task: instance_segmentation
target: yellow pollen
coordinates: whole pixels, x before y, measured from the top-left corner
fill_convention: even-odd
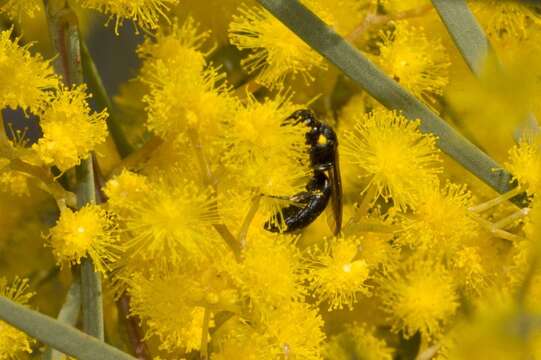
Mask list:
[[[351,263],[348,263],[343,265],[342,270],[347,273],[351,272],[352,268],[352,267]]]

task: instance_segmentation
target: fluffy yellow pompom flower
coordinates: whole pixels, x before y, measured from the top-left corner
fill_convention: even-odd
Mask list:
[[[396,23],[393,31],[381,31],[382,40],[379,44],[379,55],[375,58],[377,62],[388,75],[398,82],[421,100],[430,105],[434,105],[436,96],[442,95],[445,87],[448,83],[448,69],[450,65],[449,57],[441,42],[427,37],[423,28],[410,26],[407,22]]]
[[[228,320],[226,326],[221,327],[220,335],[224,333],[224,328],[227,328],[227,333],[218,338],[213,341],[214,352],[211,356],[212,360],[229,360],[233,359],[238,360],[272,360],[276,358],[267,352],[268,340],[265,334],[258,332],[250,326],[242,319],[233,318]]]
[[[509,170],[522,186],[531,194],[537,193],[541,191],[541,135],[526,135],[520,140],[519,144],[514,146],[509,152],[509,162],[505,164]]]
[[[0,321],[0,359],[4,360],[26,358],[27,354],[32,352],[31,345],[36,342],[23,332],[9,325],[3,321]],[[35,294],[27,292],[28,288],[28,280],[24,279],[16,278],[10,285],[5,277],[0,277],[0,296],[7,298],[22,305],[27,305],[29,300]]]
[[[283,358],[287,359],[292,358],[310,360],[316,360],[321,359],[321,355],[323,351],[322,341],[326,338],[322,330],[323,324],[323,320],[316,310],[306,303],[296,302],[292,302],[286,305],[278,307],[270,313],[267,320],[263,322],[266,336],[269,338],[269,347],[266,353],[270,355],[269,358],[278,359]]]
[[[497,0],[470,0],[472,9],[479,18],[482,24],[486,26],[487,33],[493,38],[502,38],[506,37],[521,38],[527,36],[528,30],[532,30],[532,24],[539,26],[541,23],[541,16],[539,13],[539,5],[534,2],[529,2],[510,0],[505,1]]]
[[[153,272],[149,277],[141,274],[135,274],[132,279],[128,281],[131,285],[129,291],[131,298],[131,314],[139,316],[147,325],[147,337],[156,336],[160,339],[160,349],[169,352],[185,349],[187,352],[200,349],[204,312],[203,301],[193,296],[193,290],[197,291],[201,284],[197,284],[193,278],[194,272],[183,273],[171,272],[166,275]]]
[[[390,316],[393,331],[403,330],[405,337],[412,337],[418,330],[423,337],[430,338],[438,336],[443,325],[448,322],[457,309],[459,304],[452,277],[442,266],[432,261],[415,258],[411,258],[398,269],[388,274],[380,282],[382,294],[383,308]]]
[[[54,72],[49,61],[45,61],[39,54],[33,55],[29,52],[30,45],[20,46],[17,40],[11,40],[12,30],[0,31],[0,109],[7,107],[14,109],[20,108],[37,113],[51,97],[51,90],[56,88],[60,82]]]
[[[103,209],[96,205],[88,204],[76,212],[68,208],[62,210],[59,218],[55,226],[50,231],[46,238],[59,264],[66,262],[73,264],[79,264],[82,257],[90,257],[93,261],[97,270],[105,274],[109,267],[109,263],[118,259],[118,236],[115,225],[110,215]]]
[[[165,28],[160,28],[152,39],[146,39],[137,49],[138,56],[146,62],[143,65],[142,73],[146,74],[145,67],[149,61],[158,60],[169,62],[173,66],[180,66],[188,73],[200,73],[206,64],[205,56],[210,52],[210,49],[204,52],[202,48],[210,33],[209,31],[203,32],[199,30],[198,25],[191,17],[184,21],[182,25],[176,22],[169,27]],[[142,75],[144,77],[149,75]]]
[[[121,213],[123,211],[129,211],[129,203],[143,199],[146,194],[149,190],[150,186],[146,177],[126,170],[123,170],[120,174],[108,181],[103,189],[108,199],[107,204],[111,209],[117,213]]]
[[[225,148],[233,148],[223,156],[226,162],[236,164],[244,164],[254,158],[273,157],[269,152],[281,151],[286,156],[293,158],[303,157],[307,159],[305,135],[308,129],[302,124],[285,126],[284,122],[292,113],[301,107],[290,102],[288,94],[279,94],[273,98],[266,98],[260,102],[250,93],[244,106],[238,109],[234,116],[228,123],[229,132],[225,133]]]
[[[150,94],[143,98],[148,112],[147,128],[162,137],[186,135],[187,130],[198,129],[203,136],[216,133],[218,124],[231,117],[237,106],[236,102],[229,93],[229,89],[226,83],[218,84],[226,76],[211,68],[198,72],[188,72],[187,69],[193,69],[193,64],[187,67],[181,66],[178,62],[174,63],[158,60],[150,64],[149,76],[141,78],[151,89]],[[191,57],[187,57],[188,62],[195,56],[194,52]]]
[[[481,255],[482,251],[479,247],[469,246],[465,246],[454,254],[452,261],[452,269],[456,282],[470,294],[477,295],[479,294],[488,287],[488,275],[486,270],[483,265]]]
[[[26,196],[30,195],[29,191],[28,182],[28,176],[22,173],[14,171],[8,170],[0,170],[0,191],[17,195],[18,196]]]
[[[239,9],[240,14],[233,17],[229,27],[229,41],[240,49],[248,49],[252,52],[241,63],[249,73],[257,74],[256,81],[261,84],[271,89],[283,88],[285,79],[294,79],[300,75],[307,83],[314,80],[313,72],[318,69],[326,69],[327,65],[319,54],[313,50],[294,33],[267,11],[261,7],[250,7],[244,6]],[[371,0],[336,0],[331,2],[324,0],[303,0],[302,3],[341,35],[345,35],[362,21],[361,9]]]
[[[242,255],[243,259],[240,263],[228,263],[228,273],[244,295],[249,299],[250,303],[266,317],[268,310],[286,302],[301,299],[304,294],[300,272],[300,255],[294,244],[295,239],[288,236],[269,234],[262,229],[249,238],[247,246]]]
[[[338,335],[332,337],[326,347],[326,358],[336,360],[362,359],[365,360],[392,360],[394,351],[386,344],[385,340],[377,338],[374,334],[376,329],[368,327],[366,324],[355,324],[346,326],[346,330]]]
[[[307,129],[303,124],[284,126],[284,120],[299,108],[290,102],[287,95],[279,94],[274,99],[266,98],[260,103],[252,96],[248,97],[246,105],[239,109],[231,120],[226,123],[227,129],[223,141],[223,146],[226,150],[223,155],[224,163],[240,176],[239,181],[247,188],[257,189],[261,193],[268,195],[292,195],[304,189],[303,180],[310,171],[305,136]]]
[[[468,208],[473,205],[471,195],[464,186],[449,183],[440,190],[438,185],[426,187],[420,190],[413,214],[404,216],[401,222],[404,230],[397,241],[409,246],[435,249],[449,255],[453,253],[459,244],[476,236],[478,228],[477,222],[473,220],[469,213]]]
[[[207,67],[205,57],[208,53],[203,52],[202,47],[209,34],[205,32],[200,32],[196,23],[189,17],[181,26],[175,24],[168,29],[158,33],[153,41],[148,40],[138,48],[138,54],[144,61],[139,79],[150,88],[150,93],[143,98],[148,113],[147,128],[163,138],[168,137],[179,137],[184,141],[187,130],[197,130],[202,137],[209,138],[220,128],[215,125],[228,120],[232,115],[237,107],[237,103],[231,95],[227,83],[223,82],[225,74],[218,72],[214,67]]]
[[[125,206],[119,217],[124,223],[125,229],[132,237],[127,246],[136,254],[144,259],[153,259],[167,264],[178,264],[185,260],[187,256],[201,255],[201,251],[211,247],[216,237],[212,224],[219,223],[220,219],[217,207],[217,202],[212,189],[198,186],[194,182],[179,178],[159,178],[151,183],[144,197],[126,198]]]
[[[34,17],[36,13],[40,11],[42,5],[41,1],[37,0],[8,0],[3,2],[3,5],[0,5],[0,13],[5,13],[9,18],[13,20],[18,19],[24,14],[32,18]]]
[[[351,309],[356,302],[358,294],[370,295],[369,287],[366,283],[369,277],[369,267],[366,261],[359,257],[359,241],[354,237],[327,240],[322,247],[316,247],[310,250],[309,253],[311,260],[308,266],[308,270],[307,277],[310,283],[310,288],[318,302],[328,301],[329,305],[329,310],[341,309],[345,306]]]
[[[140,26],[145,30],[152,30],[157,29],[160,17],[167,18],[165,14],[169,7],[177,4],[179,0],[78,0],[83,7],[96,9],[109,15],[110,18],[115,17],[115,31],[118,35],[118,29],[122,24],[124,19],[128,19],[134,21],[136,25]]]
[[[92,150],[99,144],[105,141],[107,134],[106,118],[109,117],[105,109],[99,113],[92,113],[87,101],[86,87],[84,85],[71,89],[61,88],[56,96],[42,112],[40,116],[40,125],[43,131],[43,137],[32,147],[46,165],[56,165],[61,171],[65,171],[80,163],[81,159],[87,158]]]
[[[436,139],[432,134],[422,134],[419,130],[419,121],[410,121],[396,112],[383,109],[376,109],[368,114],[360,114],[356,119],[354,131],[345,131],[343,142],[343,153],[345,157],[345,161],[357,166],[363,171],[358,175],[370,179],[367,188],[376,187],[376,196],[381,196],[386,200],[392,199],[395,205],[403,209],[409,206],[414,207],[417,201],[416,195],[423,186],[428,186],[437,180],[437,174],[441,172],[439,152],[435,145]]]
[[[312,80],[311,71],[316,68],[326,68],[323,58],[313,50],[283,24],[267,11],[261,7],[249,8],[245,6],[240,8],[240,15],[234,16],[229,28],[230,42],[240,49],[249,49],[253,52],[241,62],[249,73],[258,73],[257,81],[270,88],[281,88],[286,77],[295,77],[300,74],[306,81]]]

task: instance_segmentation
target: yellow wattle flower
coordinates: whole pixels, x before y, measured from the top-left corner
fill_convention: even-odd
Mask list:
[[[177,4],[179,0],[77,0],[84,7],[98,10],[108,15],[110,19],[115,17],[115,33],[118,33],[118,28],[123,24],[124,18],[135,22],[136,26],[140,26],[144,30],[153,30],[158,28],[160,17],[167,19],[166,12],[173,6]]]
[[[308,304],[300,302],[289,302],[291,303],[276,307],[276,309],[270,312],[268,317],[263,323],[264,331],[269,340],[269,344],[266,353],[270,355],[273,359],[294,357],[299,359],[312,360],[316,360],[321,359],[322,351],[322,344],[325,338],[322,328],[324,324],[322,319],[317,310]]]
[[[57,166],[61,171],[65,171],[79,164],[81,160],[87,158],[97,145],[104,142],[108,133],[106,121],[108,115],[105,109],[99,113],[93,113],[87,101],[89,96],[86,92],[86,86],[82,85],[71,89],[61,88],[56,95],[43,110],[40,115],[40,125],[44,134],[32,147],[45,164]]]
[[[143,98],[147,106],[148,117],[146,125],[149,130],[164,138],[175,136],[182,136],[184,141],[189,131],[196,130],[204,137],[211,137],[220,128],[216,125],[231,117],[237,106],[235,99],[229,93],[229,88],[226,83],[219,84],[226,76],[211,67],[199,73],[195,72],[186,72],[186,69],[179,65],[157,60],[152,66],[152,75],[142,80],[150,87],[150,93]]]
[[[541,23],[541,16],[539,13],[539,5],[534,2],[528,2],[512,0],[503,1],[497,0],[469,0],[470,5],[475,14],[479,17],[479,21],[484,25],[489,36],[494,39],[510,37],[516,39],[521,39],[528,36],[530,32],[539,31]]]
[[[23,332],[11,326],[3,321],[0,321],[0,359],[4,360],[24,358],[33,352],[31,346],[35,341]],[[34,294],[28,292],[29,281],[26,279],[15,278],[12,283],[8,283],[7,279],[3,277],[0,277],[0,296],[5,297],[8,299],[23,305],[28,305],[29,300]]]
[[[220,216],[218,211],[217,200],[212,189],[198,185],[192,181],[183,179],[178,172],[176,176],[160,177],[149,183],[144,197],[128,197],[123,203],[122,211],[117,214],[124,225],[124,231],[131,236],[130,240],[126,244],[127,250],[144,259],[153,259],[158,264],[168,264],[177,265],[188,259],[200,258],[204,254],[215,246],[216,234],[211,225],[220,223]]]
[[[387,345],[386,341],[375,336],[376,329],[370,327],[365,324],[352,323],[347,325],[344,331],[330,338],[325,350],[326,358],[336,360],[348,360],[353,358],[357,359],[374,360],[392,360],[394,351]]]
[[[0,187],[2,192],[9,193],[13,194],[17,196],[29,196],[30,194],[28,184],[28,176],[19,172],[8,170],[0,170]],[[0,169],[2,162],[0,158]]]
[[[251,8],[244,6],[239,9],[240,15],[234,15],[229,28],[229,38],[231,43],[241,49],[250,49],[252,53],[242,60],[242,64],[249,73],[257,73],[256,81],[272,89],[282,88],[286,78],[300,76],[307,81],[314,80],[311,71],[315,69],[325,69],[326,65],[322,57],[313,50],[283,24],[266,10],[261,7],[255,7]]]
[[[108,181],[103,189],[108,199],[107,206],[120,215],[124,211],[129,211],[129,204],[135,200],[144,198],[150,187],[148,180],[145,176],[124,170],[119,174]]]
[[[199,293],[200,287],[207,285],[197,282],[197,269],[189,271],[188,267],[182,267],[184,274],[179,271],[163,273],[154,269],[149,276],[138,273],[133,274],[128,281],[129,287],[128,291],[131,297],[131,314],[137,316],[146,323],[146,339],[155,336],[160,340],[159,349],[169,352],[184,350],[188,352],[192,350],[199,350],[201,343],[204,309],[201,299],[194,298],[193,291]],[[208,327],[213,328],[213,320]]]
[[[342,142],[342,153],[344,157],[344,164],[356,166],[360,171],[359,176],[368,180],[368,186],[362,191],[368,191],[372,186],[375,190],[376,198],[380,196],[387,201],[391,199],[395,205],[402,209],[409,207],[415,207],[417,200],[417,195],[424,186],[429,186],[437,181],[437,175],[441,172],[439,151],[436,147],[436,138],[431,134],[424,134],[419,131],[419,121],[409,121],[402,115],[394,111],[378,108],[367,114],[359,114],[356,118],[356,123],[353,130],[345,131]]]
[[[367,262],[359,256],[359,240],[354,237],[348,237],[346,238],[336,238],[326,241],[322,247],[316,247],[309,252],[310,258],[307,268],[307,278],[310,283],[309,287],[312,291],[314,296],[318,302],[328,302],[329,311],[339,309],[346,307],[351,310],[357,301],[359,295],[370,296],[370,288],[366,283],[369,278],[370,273],[370,269]]]
[[[398,240],[400,244],[416,248],[431,249],[446,255],[452,255],[460,245],[469,240],[475,238],[478,233],[479,227],[476,221],[471,217],[468,208],[473,206],[472,196],[465,186],[448,183],[440,189],[439,183],[420,189],[415,208],[412,214],[405,214],[400,221],[404,230]]]
[[[296,239],[290,236],[269,234],[262,229],[253,229],[243,253],[241,262],[227,264],[228,273],[241,291],[241,293],[249,299],[250,304],[265,317],[268,316],[268,311],[278,305],[303,298],[305,291],[302,285],[302,279],[300,275],[300,254],[294,243]]]
[[[11,40],[12,34],[12,30],[0,31],[0,109],[8,107],[12,109],[22,108],[25,111],[29,110],[36,114],[43,108],[52,97],[52,91],[58,87],[59,81],[52,68],[50,61],[44,60],[40,54],[32,55],[30,51],[30,45],[19,46],[19,39]]]
[[[93,260],[96,270],[104,274],[110,269],[110,263],[118,259],[119,250],[118,243],[118,233],[116,230],[116,226],[111,217],[104,209],[97,205],[88,204],[76,212],[68,208],[62,210],[59,218],[55,226],[50,231],[46,239],[53,252],[59,264],[68,263],[71,265],[80,263],[83,257],[88,257]]]
[[[21,16],[26,15],[31,18],[34,18],[37,12],[39,12],[42,8],[42,2],[38,0],[8,0],[3,2],[3,5],[0,5],[0,13],[6,14],[10,19],[15,20],[20,20]]]
[[[509,154],[509,161],[505,164],[513,176],[519,183],[530,194],[536,194],[541,192],[541,136],[536,134],[525,134],[517,145],[510,149]]]
[[[456,312],[459,304],[452,275],[435,261],[422,259],[413,257],[409,259],[398,268],[387,274],[380,280],[381,292],[380,296],[383,302],[383,308],[391,322],[393,331],[403,331],[404,335],[409,338],[419,331],[424,338],[428,339],[440,337],[442,328]]]
[[[441,96],[449,80],[448,68],[451,64],[446,50],[439,39],[432,39],[427,36],[423,28],[411,26],[406,21],[394,23],[394,31],[383,30],[379,33],[382,39],[378,44],[379,54],[375,59],[376,63],[381,66],[384,72],[407,89],[420,100],[431,106],[435,105],[437,96]]]
[[[201,31],[198,24],[193,18],[189,17],[181,24],[175,19],[171,26],[159,28],[157,33],[153,36],[145,39],[144,43],[137,48],[137,53],[140,58],[144,60],[148,60],[179,61],[181,66],[188,66],[187,72],[195,71],[200,72],[206,64],[205,58],[213,48],[209,47],[205,51],[203,48],[210,35],[210,31]],[[143,74],[145,69],[142,69]]]
[[[238,178],[238,184],[248,189],[254,189],[263,195],[290,196],[304,190],[306,176],[310,174],[308,150],[305,144],[307,128],[303,124],[283,126],[285,119],[301,106],[292,104],[287,94],[279,94],[273,98],[266,98],[259,102],[253,96],[249,96],[245,104],[236,111],[230,120],[226,121],[225,132],[221,141],[225,150],[222,156],[223,162]],[[269,199],[272,204],[272,199],[264,198],[262,207],[266,207]]]

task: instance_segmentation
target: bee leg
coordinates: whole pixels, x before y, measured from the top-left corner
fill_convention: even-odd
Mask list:
[[[262,195],[269,198],[286,201],[294,203],[302,204],[307,202],[313,194],[311,192],[303,191],[291,196],[268,195]]]
[[[313,178],[307,186],[308,191],[297,194],[302,201],[297,202],[300,204],[293,204],[281,209],[280,213],[274,214],[273,218],[267,221],[264,226],[265,229],[272,232],[292,232],[303,228],[313,222],[325,209],[329,201],[331,194],[331,185],[325,173],[316,171]],[[281,219],[284,221],[277,221],[275,219]]]

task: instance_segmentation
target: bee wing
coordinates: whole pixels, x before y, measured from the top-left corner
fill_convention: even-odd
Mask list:
[[[338,235],[340,233],[342,224],[342,187],[339,164],[338,149],[336,149],[335,154],[335,160],[332,167],[328,170],[328,174],[331,186],[331,207],[328,206],[326,212],[327,218],[327,222],[330,228],[334,235]]]

